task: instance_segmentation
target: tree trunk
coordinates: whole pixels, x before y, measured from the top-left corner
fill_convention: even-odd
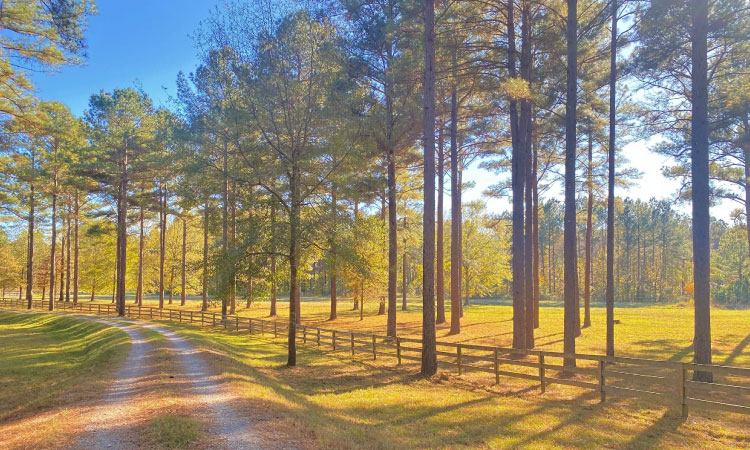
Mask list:
[[[615,130],[617,114],[617,106],[615,102],[617,94],[617,19],[618,9],[617,0],[612,0],[612,36],[610,40],[609,81],[609,150],[607,156],[608,179],[607,184],[607,283],[605,300],[607,312],[607,356],[615,356],[615,274],[614,270],[615,260],[615,137]]]
[[[389,229],[388,236],[389,240],[388,251],[388,299],[387,336],[396,337],[396,316],[397,294],[396,290],[397,284],[397,213],[395,161],[395,152],[391,145],[388,152],[388,217]]]
[[[437,164],[438,170],[438,184],[437,189],[438,193],[437,202],[437,222],[436,273],[436,291],[437,311],[436,324],[442,324],[446,322],[445,313],[444,258],[444,158],[443,124],[439,123],[437,131],[438,133],[438,140],[437,144],[438,152],[438,160]]]
[[[162,309],[164,305],[164,269],[165,264],[166,222],[166,193],[165,182],[160,181],[159,186],[159,201],[160,207],[159,222],[160,243],[159,256],[159,309]]]
[[[138,267],[138,276],[136,296],[136,301],[139,307],[142,306],[143,294],[143,263],[144,241],[144,209],[142,203],[139,208],[139,244]],[[144,188],[141,188],[141,196],[143,197]],[[140,202],[144,202],[142,198]]]
[[[33,182],[30,183],[29,204],[28,233],[27,262],[26,279],[26,291],[27,309],[32,309],[33,303],[33,296],[34,252],[35,215],[35,188]],[[32,153],[32,170],[35,166],[35,161]]]
[[[228,193],[229,189],[228,172],[228,145],[225,141],[223,155],[223,169],[222,174],[223,178],[222,187],[222,266],[218,272],[221,289],[222,313],[222,318],[226,318],[228,303],[228,293],[226,275],[224,268],[226,266],[228,258],[228,236],[229,202]]]
[[[533,247],[533,209],[532,154],[531,140],[532,128],[532,118],[531,103],[529,99],[521,99],[521,114],[519,129],[523,158],[524,184],[525,201],[524,258],[525,306],[525,313],[524,328],[526,333],[525,342],[526,348],[534,348],[534,322]],[[522,1],[522,22],[521,26],[522,42],[520,68],[521,76],[530,86],[531,82],[531,45],[530,6],[528,1]]]
[[[172,263],[170,270],[169,288],[169,292],[168,303],[171,305],[173,302],[174,281],[174,277],[175,269],[173,264]]]
[[[79,288],[79,219],[80,213],[79,196],[79,192],[76,190],[74,198],[74,254],[73,277],[73,303],[77,305],[79,296],[78,294]]]
[[[95,294],[96,286],[95,280],[92,284],[90,300],[90,302],[93,302],[95,298]]]
[[[49,311],[53,311],[54,307],[55,281],[56,283],[55,273],[57,230],[57,182],[58,184],[57,172],[55,171],[53,175],[52,211],[51,224],[52,222],[50,257],[50,279],[49,302]],[[27,292],[27,297],[31,293]]]
[[[122,169],[120,191],[120,197],[118,219],[118,239],[121,248],[119,253],[117,285],[117,310],[119,316],[125,316],[125,296],[126,278],[127,233],[127,215],[128,193],[128,157],[127,148],[123,146],[122,155]]]
[[[185,218],[182,218],[182,226],[182,248],[181,271],[181,306],[185,306],[186,302],[186,257],[187,235],[187,223]]]
[[[585,247],[584,284],[584,316],[583,327],[591,327],[590,310],[591,282],[591,266],[592,262],[591,257],[592,233],[593,203],[593,143],[591,131],[589,129],[588,138],[587,192],[587,219],[586,224]]]
[[[298,304],[300,300],[299,293],[298,265],[300,260],[299,249],[299,209],[300,205],[299,178],[299,168],[294,164],[292,171],[292,175],[289,180],[291,196],[290,215],[290,248],[289,253],[290,275],[290,308],[288,342],[288,357],[287,366],[296,366],[296,332]]]
[[[275,246],[270,250],[272,250],[271,261],[271,297],[270,316],[274,318],[277,314],[277,276]],[[275,204],[272,204],[271,215],[271,227],[273,233],[275,229],[276,208]]]
[[[708,0],[693,0],[693,11],[691,35],[692,83],[691,150],[693,242],[694,302],[695,311],[694,362],[698,364],[711,364],[710,289],[710,233],[709,190],[709,144],[707,58]],[[694,371],[694,381],[712,382],[712,372]]]
[[[230,211],[231,215],[230,230],[230,238],[231,248],[234,249],[236,244],[236,187],[235,183],[232,183],[230,194]],[[230,314],[236,314],[236,296],[237,286],[236,263],[233,256],[230,260],[232,277],[230,281]]]
[[[423,85],[424,93],[423,128],[424,160],[424,200],[423,223],[423,310],[421,375],[430,376],[436,373],[437,367],[435,318],[435,156],[435,62],[434,0],[424,0],[424,19],[425,23],[424,36],[424,81]]]
[[[204,206],[203,252],[202,275],[202,304],[201,311],[207,311],[208,307],[208,258],[209,246],[208,242],[209,234],[209,208],[208,199],[207,198]]]
[[[330,313],[329,320],[335,320],[337,317],[337,254],[336,244],[337,232],[337,201],[336,190],[334,187],[331,192],[332,202],[332,213],[333,227],[331,239],[331,250],[332,248],[330,275]]]
[[[403,245],[402,268],[402,310],[407,312],[407,264],[406,241],[406,236],[407,220],[405,216],[403,222],[404,230]]]
[[[533,258],[534,262],[533,267],[534,309],[534,328],[539,328],[539,312],[540,280],[539,273],[540,265],[539,242],[539,208],[538,185],[538,158],[536,146],[537,145],[533,144],[533,161],[531,182],[533,186],[533,226],[532,236],[534,253]]]
[[[513,336],[512,347],[517,348],[526,348],[526,316],[525,305],[526,297],[525,272],[524,213],[524,181],[525,175],[522,141],[519,125],[517,101],[512,98],[509,102],[509,112],[512,150],[511,161],[512,171],[511,175],[512,193],[512,230],[511,253],[512,287],[513,317]],[[508,69],[510,78],[516,78],[514,2],[509,2],[507,9],[508,61]]]
[[[578,285],[576,237],[576,186],[575,180],[576,148],[577,144],[576,140],[577,80],[577,0],[566,0],[568,5],[567,24],[567,67],[565,127],[566,137],[565,164],[565,199],[564,222],[564,347],[564,354],[575,354],[576,318],[580,316],[576,307],[577,303]],[[568,367],[573,367],[577,364],[575,358],[565,358],[564,365]]]
[[[459,163],[457,139],[457,97],[455,81],[451,83],[450,142],[451,180],[451,286],[451,325],[449,334],[459,334],[461,330],[460,322],[461,312],[461,218],[461,201],[459,193],[461,188],[458,175]]]
[[[60,256],[60,280],[59,298],[59,302],[64,302],[65,286],[65,272],[66,274],[65,265],[66,239],[63,228],[62,233],[61,251]],[[63,227],[66,219],[62,218]]]
[[[72,260],[71,255],[71,242],[72,238],[71,215],[70,204],[68,204],[68,214],[66,218],[67,230],[67,238],[66,236],[67,243],[66,266],[65,298],[65,302],[70,302],[71,269],[71,264]]]

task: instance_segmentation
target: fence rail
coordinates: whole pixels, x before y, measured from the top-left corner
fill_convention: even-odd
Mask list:
[[[532,349],[518,349],[459,343],[437,342],[438,364],[462,375],[468,371],[494,375],[495,384],[500,383],[501,377],[515,378],[536,382],[543,394],[549,385],[557,384],[573,386],[598,392],[602,402],[606,401],[607,395],[643,397],[659,403],[680,408],[681,414],[686,417],[690,408],[701,410],[719,410],[750,415],[750,368],[698,364],[626,357],[614,357],[586,354],[572,354]],[[409,361],[421,361],[421,339],[387,336],[302,325],[297,325],[294,330],[298,343],[326,348],[336,351],[371,355],[373,360],[383,357],[395,358],[397,366]],[[128,318],[167,320],[207,327],[220,327],[224,329],[277,337],[288,333],[290,323],[232,315],[223,316],[211,312],[126,305],[125,313]],[[102,315],[117,315],[115,304],[55,302],[55,309]],[[0,306],[27,308],[27,300],[14,298],[1,298]],[[690,374],[697,371],[713,373],[714,383],[693,381]],[[34,300],[31,307],[47,309],[50,303]],[[576,366],[566,366],[571,360]]]

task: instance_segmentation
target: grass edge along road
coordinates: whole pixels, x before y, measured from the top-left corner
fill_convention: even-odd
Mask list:
[[[0,315],[0,370],[0,385],[5,386],[0,391],[0,423],[29,415],[41,409],[81,402],[96,396],[104,389],[113,371],[124,359],[130,346],[127,334],[120,330],[101,323],[50,314],[28,314],[1,310]]]

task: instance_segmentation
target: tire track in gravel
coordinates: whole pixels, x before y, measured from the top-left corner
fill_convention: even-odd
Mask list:
[[[131,429],[116,426],[130,422],[139,415],[137,397],[147,391],[144,385],[153,374],[150,368],[156,365],[150,359],[155,346],[144,337],[142,330],[147,329],[158,333],[164,337],[169,350],[174,354],[179,371],[173,375],[177,383],[187,388],[188,402],[198,419],[207,419],[208,447],[234,450],[263,448],[251,429],[251,422],[235,410],[230,403],[237,398],[221,385],[220,377],[214,373],[192,344],[185,338],[165,327],[149,323],[117,318],[104,319],[87,316],[72,316],[77,318],[99,322],[122,329],[129,335],[132,345],[123,367],[116,372],[114,384],[96,407],[86,428],[86,435],[80,439],[78,445],[82,448],[112,449],[117,450],[131,448],[136,445]]]

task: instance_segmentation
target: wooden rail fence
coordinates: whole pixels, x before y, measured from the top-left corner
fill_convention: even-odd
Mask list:
[[[501,377],[518,378],[537,383],[543,394],[551,384],[569,385],[598,392],[603,403],[609,395],[645,397],[661,404],[678,407],[682,415],[686,417],[690,408],[719,410],[750,415],[750,368],[698,364],[626,357],[609,357],[601,355],[573,354],[532,349],[528,350],[459,343],[437,342],[438,365],[457,371],[458,376],[470,371],[493,375],[495,383],[500,383]],[[298,324],[295,331],[299,343],[329,348],[333,351],[348,351],[354,356],[357,352],[371,354],[373,360],[384,357],[394,358],[397,364],[421,361],[421,340],[403,337],[390,337],[374,334],[337,330]],[[132,318],[166,320],[215,327],[277,337],[288,333],[289,323],[262,319],[220,315],[212,312],[133,306],[127,305],[126,316]],[[101,315],[117,315],[115,304],[56,302],[56,309]],[[15,308],[26,308],[28,302],[14,298],[2,298],[0,305]],[[714,383],[691,381],[694,371],[712,372]],[[48,303],[34,300],[32,307],[47,309]],[[564,366],[565,359],[575,361],[575,367]]]

